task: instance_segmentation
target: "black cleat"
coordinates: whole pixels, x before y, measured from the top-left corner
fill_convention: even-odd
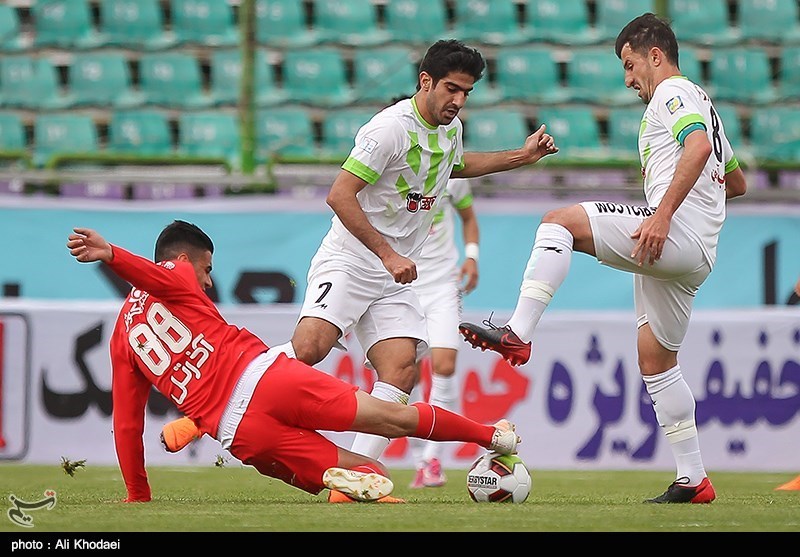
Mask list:
[[[644,503],[655,503],[659,504],[668,503],[692,503],[696,504],[711,503],[716,497],[715,491],[709,479],[705,477],[699,485],[690,487],[686,485],[689,481],[689,477],[681,477],[671,484],[663,494],[657,497],[645,500]]]
[[[525,343],[507,326],[499,327],[495,325],[489,320],[483,320],[484,326],[464,322],[459,325],[459,330],[466,341],[474,347],[483,350],[489,349],[498,353],[513,365],[523,365],[529,361],[531,352],[531,342]]]

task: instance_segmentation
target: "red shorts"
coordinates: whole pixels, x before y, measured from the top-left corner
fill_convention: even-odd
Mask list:
[[[348,431],[356,417],[357,403],[355,394],[357,387],[301,362],[281,354],[262,376],[232,441],[230,453],[244,463],[255,467],[261,474],[276,478],[312,494],[318,494],[323,488],[322,477],[325,470],[338,464],[338,447],[316,430]]]

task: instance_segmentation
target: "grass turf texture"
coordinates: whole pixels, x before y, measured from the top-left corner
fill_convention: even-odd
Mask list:
[[[793,477],[792,473],[710,473],[718,498],[710,505],[643,505],[643,499],[661,494],[672,478],[671,472],[625,471],[532,471],[533,489],[525,504],[476,503],[470,500],[466,487],[466,470],[447,470],[449,482],[443,488],[408,489],[413,474],[410,470],[392,470],[395,487],[394,495],[408,500],[406,505],[364,504],[331,505],[326,502],[327,490],[314,497],[242,466],[174,467],[150,467],[149,472],[154,500],[143,504],[123,504],[124,487],[117,467],[85,465],[70,478],[56,462],[51,466],[0,463],[0,504],[5,504],[0,521],[0,532],[31,534],[42,532],[397,532],[476,532],[499,531],[540,532],[711,532],[800,532],[800,491],[777,491],[773,489]],[[46,489],[57,491],[57,505],[51,510],[40,509],[28,512],[34,519],[34,528],[21,528],[10,521],[6,515],[11,506],[10,495],[27,502],[41,500]]]

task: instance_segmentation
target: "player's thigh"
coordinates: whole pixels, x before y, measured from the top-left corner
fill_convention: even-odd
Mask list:
[[[402,285],[391,282],[386,284],[382,295],[371,303],[354,328],[355,333],[365,353],[369,353],[370,349],[377,343],[384,340],[398,338],[407,338],[414,339],[416,348],[412,357],[418,359],[424,356],[428,348],[428,338],[426,322],[418,297],[410,285]]]
[[[445,281],[441,283],[431,285],[417,291],[422,306],[425,313],[430,348],[448,348],[458,350],[463,342],[458,331],[458,326],[461,320],[462,312],[462,293],[456,282]]]

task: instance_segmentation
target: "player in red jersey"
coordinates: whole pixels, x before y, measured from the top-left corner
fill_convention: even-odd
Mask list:
[[[491,450],[507,454],[515,452],[519,439],[512,424],[505,419],[490,427],[432,405],[418,403],[411,406],[380,400],[341,380],[293,358],[290,343],[271,348],[246,329],[228,323],[203,290],[211,287],[213,241],[196,225],[178,219],[164,228],[156,241],[155,263],[108,242],[96,231],[86,228],[74,228],[66,246],[79,263],[102,262],[133,287],[120,310],[110,343],[112,371],[113,426],[115,447],[127,491],[126,503],[150,501],[151,492],[145,467],[143,439],[145,408],[152,384],[204,433],[216,438],[233,456],[264,474],[315,495],[325,488],[345,493],[354,501],[401,502],[389,496],[393,486],[385,466],[376,460],[338,447],[317,430],[366,432],[393,438],[407,436],[438,441],[473,442]]]

